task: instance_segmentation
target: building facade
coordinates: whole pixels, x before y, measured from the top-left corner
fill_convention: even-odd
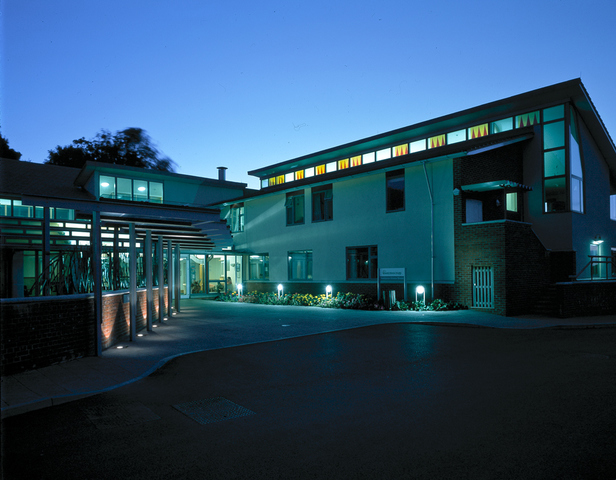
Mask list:
[[[428,299],[441,298],[504,315],[531,313],[554,294],[554,284],[578,280],[614,279],[614,257],[616,250],[616,149],[580,80],[573,80],[248,172],[260,179],[261,190],[222,205],[226,218],[242,215],[242,224],[233,229],[233,248],[269,262],[269,277],[247,276],[244,289],[274,291],[279,283],[287,291],[321,294],[329,284],[336,291],[357,291],[375,296],[395,288],[398,299],[414,300],[417,286],[426,288]]]

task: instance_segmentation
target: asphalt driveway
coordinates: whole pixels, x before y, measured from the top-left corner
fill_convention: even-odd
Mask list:
[[[145,379],[99,395],[3,420],[3,468],[6,479],[209,478],[285,478],[417,478],[616,479],[616,328],[565,330],[561,329],[511,330],[393,323],[203,352],[175,358]]]

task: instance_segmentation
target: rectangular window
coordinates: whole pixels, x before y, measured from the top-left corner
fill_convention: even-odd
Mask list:
[[[443,134],[441,135],[433,136],[428,139],[428,148],[432,149],[433,148],[444,146],[446,143],[446,136],[447,135]]]
[[[422,139],[410,143],[410,153],[414,153],[426,150],[426,139]]]
[[[466,209],[466,223],[476,223],[483,222],[483,204],[481,200],[473,199],[466,199],[465,203]]]
[[[269,280],[269,255],[251,255],[249,261],[250,268],[249,269],[249,276],[250,280]]]
[[[230,209],[230,224],[231,232],[235,233],[244,231],[244,204],[235,204]]]
[[[515,124],[516,128],[522,128],[534,125],[539,124],[540,120],[540,111],[536,111],[525,114],[516,116],[516,120]]]
[[[394,147],[394,157],[405,155],[409,154],[408,153],[408,144],[405,144],[401,145]]]
[[[564,121],[559,121],[543,125],[543,135],[544,149],[546,150],[556,148],[561,148],[565,146],[565,130]]]
[[[349,159],[346,159],[338,161],[338,167],[340,170],[345,169],[347,169],[349,166]]]
[[[337,162],[331,162],[326,165],[326,172],[328,173],[337,171]],[[340,168],[342,168],[341,166]]]
[[[117,186],[117,198],[123,200],[132,200],[132,183],[131,179],[121,178],[116,178]]]
[[[290,172],[285,174],[285,183],[294,181],[295,177],[293,172]]]
[[[99,196],[105,198],[115,198],[115,177],[101,175],[99,181]]]
[[[326,172],[326,166],[324,165],[315,166],[316,170],[315,172],[317,176],[318,175],[325,174]]]
[[[509,192],[511,193],[506,193],[506,208],[508,211],[517,212],[518,210],[518,205],[517,192]]]
[[[269,186],[269,180],[267,179],[262,179],[261,182],[261,188],[265,188]]]
[[[374,152],[370,152],[363,155],[363,162],[364,164],[369,163],[371,163],[375,161],[375,154]]]
[[[353,167],[360,166],[362,163],[362,156],[360,155],[358,155],[351,158],[351,166]]]
[[[549,151],[544,153],[544,177],[548,178],[552,177],[565,175],[565,150],[563,149]]]
[[[496,121],[490,123],[490,128],[491,134],[494,134],[503,132],[508,131],[513,129],[513,117],[506,118]]]
[[[285,176],[283,175],[278,175],[276,178],[276,183],[277,185],[284,184],[285,178]]]
[[[563,175],[563,177],[544,179],[544,208],[546,213],[551,212],[562,212],[566,210],[566,179]]]
[[[457,131],[448,133],[447,136],[447,144],[452,144],[464,141],[466,140],[466,130],[459,130]]]
[[[150,202],[162,204],[163,202],[163,183],[157,182],[149,182],[150,191],[149,194]]]
[[[365,246],[361,247],[346,247],[347,279],[376,279],[378,274],[378,263],[377,246]]]
[[[304,178],[304,170],[300,170],[295,172],[295,180],[300,180]]]
[[[312,250],[303,250],[301,251],[292,251],[288,252],[288,280],[312,280]]]
[[[610,219],[616,221],[616,195],[610,195]]]
[[[404,169],[392,171],[386,173],[386,211],[389,212],[403,211],[405,208],[405,180]]]
[[[148,182],[143,180],[133,180],[133,201],[148,201]]]
[[[30,218],[34,218],[34,207],[29,205],[23,205],[21,200],[13,200],[13,216],[17,217]]]
[[[332,184],[324,186],[318,187],[312,189],[312,221],[315,222],[328,221],[333,219],[333,205]]]
[[[315,169],[314,167],[310,167],[305,169],[305,178],[309,178],[314,176],[315,174]]]
[[[10,199],[0,199],[0,216],[12,216],[12,209],[11,207],[12,203]]]
[[[376,152],[376,160],[379,161],[385,160],[391,158],[391,148],[385,148],[387,149],[383,149]]]
[[[559,105],[554,107],[548,108],[543,110],[543,121],[548,122],[564,118],[564,105]]]
[[[488,135],[489,130],[488,125],[487,123],[484,124],[475,126],[468,129],[468,138],[471,139],[479,138]]]
[[[287,193],[286,202],[285,201],[287,224],[288,225],[304,224],[304,191],[302,190],[297,192]]]

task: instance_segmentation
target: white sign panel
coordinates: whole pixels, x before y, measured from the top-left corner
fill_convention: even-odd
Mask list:
[[[405,268],[384,268],[380,269],[380,277],[382,278],[393,277],[404,277],[405,275]]]

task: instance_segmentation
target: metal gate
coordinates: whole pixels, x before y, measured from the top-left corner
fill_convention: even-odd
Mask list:
[[[493,286],[493,268],[490,266],[477,266],[473,268],[472,274],[473,280],[473,307],[484,308],[493,308],[494,289]]]

